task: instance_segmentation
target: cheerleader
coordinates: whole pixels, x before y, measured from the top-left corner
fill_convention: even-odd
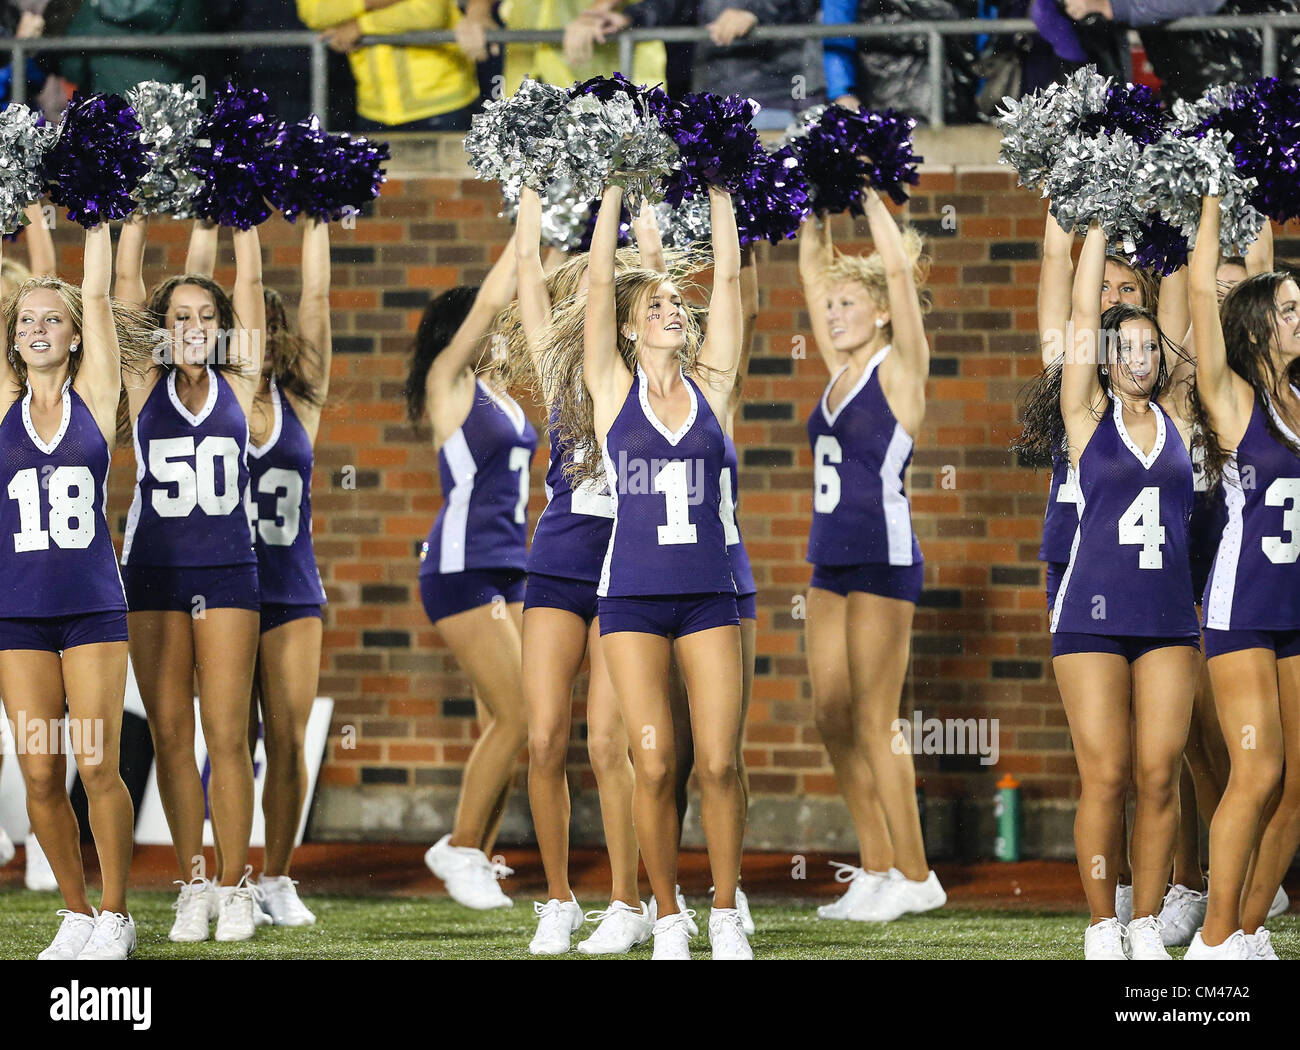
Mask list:
[[[613,523],[613,504],[606,485],[594,478],[572,488],[565,470],[572,456],[551,413],[547,506],[539,519],[528,558],[522,641],[523,678],[529,725],[529,800],[548,886],[546,903],[534,903],[539,925],[528,949],[537,956],[568,952],[571,936],[585,920],[568,880],[570,800],[566,772],[573,686],[585,655],[590,657],[587,703],[587,746],[599,796],[612,878],[609,906],[588,916],[599,924],[593,934],[577,945],[584,954],[622,954],[650,939],[652,923],[637,886],[638,854],[632,816],[633,772],[628,751],[628,737],[600,645],[597,586]],[[557,311],[585,292],[586,256],[577,256],[545,277],[540,258],[541,202],[534,190],[522,190],[516,240],[519,281],[519,319],[531,371],[536,375],[544,331]],[[635,225],[642,263],[663,258],[652,211],[644,208]],[[543,383],[543,402],[553,401]]]
[[[1210,887],[1204,924],[1188,948],[1188,959],[1276,959],[1264,922],[1300,839],[1300,735],[1293,731],[1300,713],[1300,582],[1296,572],[1300,524],[1291,520],[1300,497],[1300,363],[1300,290],[1289,274],[1264,272],[1239,281],[1218,304],[1219,200],[1207,196],[1190,267],[1189,298],[1198,354],[1195,403],[1206,446],[1205,467],[1211,480],[1222,478],[1225,524],[1203,597],[1204,643],[1221,726],[1231,762],[1230,777],[1210,827]]]
[[[614,499],[615,520],[598,587],[601,646],[632,742],[637,837],[655,898],[654,959],[689,959],[689,913],[681,910],[675,893],[678,839],[672,716],[669,701],[669,668],[674,648],[686,683],[715,897],[708,925],[713,959],[752,959],[735,898],[743,836],[743,796],[736,768],[742,685],[739,620],[723,519],[722,494],[725,448],[722,426],[738,366],[743,324],[739,288],[740,253],[730,196],[710,189],[714,274],[708,335],[701,344],[693,316],[668,274],[647,269],[615,270],[615,249],[623,189],[609,186],[603,195],[589,259],[588,298],[558,312],[546,336],[546,373],[557,392],[561,432],[574,441],[573,481],[599,476],[601,462]],[[579,375],[586,394],[576,393]]]
[[[266,834],[264,869],[257,882],[258,896],[277,926],[313,925],[315,917],[301,901],[289,870],[307,789],[304,737],[318,687],[322,639],[322,607],[326,599],[312,545],[311,487],[315,442],[328,389],[331,354],[329,225],[306,216],[302,219],[302,281],[296,332],[291,328],[282,298],[274,290],[266,289],[267,353],[250,420],[250,461],[249,512],[257,555],[261,608],[253,719],[260,704],[266,759],[266,775],[263,800]]]
[[[14,259],[6,257],[0,260],[0,301],[8,301],[26,281],[33,277],[56,277],[56,255],[52,237],[46,223],[42,205],[36,201],[25,209],[28,222],[24,229],[30,267]],[[35,835],[29,831],[25,844],[25,885],[29,890],[51,892],[58,889],[57,881]],[[3,828],[0,828],[0,867],[7,865],[15,856],[15,847]],[[3,754],[0,748],[0,766],[3,766]]]
[[[123,357],[138,358],[149,352],[148,326],[125,310],[117,317],[108,293],[112,263],[110,230],[101,224],[86,232],[83,283],[80,289],[52,277],[28,278],[5,303],[8,352],[0,361],[0,386],[6,399],[0,429],[6,499],[0,509],[0,527],[12,540],[0,545],[3,569],[0,573],[0,687],[9,717],[20,723],[63,727],[66,709],[78,731],[67,735],[79,747],[77,766],[85,790],[104,888],[98,911],[90,905],[82,866],[79,827],[65,789],[67,757],[62,751],[63,732],[53,729],[45,752],[19,751],[30,821],[53,870],[66,905],[58,932],[40,960],[126,959],[136,947],[136,927],[125,902],[135,820],[131,798],[119,774],[119,751],[127,668],[126,604],[105,515],[104,493],[117,427]]]
[[[122,550],[133,666],[153,735],[159,788],[182,878],[170,940],[206,941],[213,916],[217,941],[242,941],[254,936],[254,902],[246,862],[253,815],[253,770],[247,742],[249,702],[258,643],[260,603],[256,558],[246,514],[248,420],[261,379],[265,314],[259,241],[256,229],[234,232],[236,279],[232,298],[208,277],[190,273],[166,279],[149,297],[148,308],[163,335],[162,353],[142,383],[127,386],[137,461],[137,481]],[[196,671],[203,731],[212,771],[208,794],[218,858],[217,886],[206,877],[203,858],[204,789],[195,760],[193,687]],[[144,244],[144,220],[127,223],[119,244],[119,296],[130,302],[144,296],[140,268]]]
[[[907,668],[912,620],[922,585],[923,561],[911,524],[903,478],[924,416],[929,349],[922,319],[929,293],[917,293],[929,267],[915,233],[902,234],[875,191],[866,189],[863,200],[877,253],[865,259],[834,254],[828,229],[815,220],[806,221],[800,233],[800,272],[816,343],[832,377],[807,426],[814,456],[814,511],[807,558],[814,566],[807,604],[807,652],[817,723],[858,835],[861,867],[841,865],[837,878],[851,885],[838,902],[818,909],[819,917],[884,921],[941,907],[947,897],[926,859],[915,791],[915,770],[909,749],[896,754],[894,730]]]
[[[519,405],[503,389],[476,375],[496,316],[513,302],[516,281],[515,246],[510,242],[479,289],[457,287],[431,301],[421,320],[404,392],[411,420],[431,423],[444,500],[422,552],[418,583],[425,611],[472,682],[476,698],[489,716],[466,764],[453,829],[426,852],[426,863],[456,901],[467,907],[485,910],[513,905],[496,881],[511,871],[487,858],[505,805],[515,761],[528,740],[521,674],[521,639],[529,470],[538,437]]]
[[[1083,941],[1086,959],[1168,959],[1157,919],[1172,863],[1179,818],[1177,792],[1195,688],[1197,636],[1188,551],[1188,522],[1192,507],[1191,427],[1177,392],[1180,351],[1164,337],[1152,311],[1126,303],[1100,310],[1105,254],[1104,232],[1095,223],[1086,237],[1074,283],[1071,308],[1073,339],[1061,366],[1045,372],[1027,416],[1026,438],[1054,450],[1064,438],[1078,487],[1079,522],[1051,613],[1053,667],[1069,722],[1082,784],[1075,824],[1076,853],[1092,918]],[[1133,918],[1126,928],[1115,916],[1115,881],[1124,844],[1120,814],[1131,780],[1136,781],[1137,807],[1132,839]]]

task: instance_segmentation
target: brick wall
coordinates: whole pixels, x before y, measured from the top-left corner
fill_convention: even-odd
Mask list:
[[[1069,853],[1068,816],[1077,787],[1065,718],[1051,677],[1038,542],[1048,476],[1017,467],[1010,455],[1016,393],[1037,370],[1034,304],[1044,205],[1003,171],[927,170],[906,211],[931,243],[935,308],[928,320],[933,352],[928,408],[910,476],[916,529],[926,558],[925,589],[917,614],[907,700],[927,716],[999,719],[1001,758],[992,769],[962,757],[918,757],[937,852],[985,853],[993,782],[1006,771],[1021,779],[1030,816],[1026,843],[1041,853]],[[321,693],[335,698],[334,725],[313,817],[313,833],[326,837],[424,838],[449,822],[460,768],[476,735],[469,687],[421,609],[416,584],[416,550],[441,502],[430,438],[405,423],[399,394],[411,335],[426,298],[454,283],[478,281],[509,235],[493,187],[460,177],[417,177],[391,180],[371,216],[333,235],[334,368],[330,399],[317,445],[315,544],[328,594]],[[755,802],[751,842],[778,847],[840,846],[852,840],[811,714],[801,621],[791,615],[810,574],[803,557],[811,505],[811,458],[803,426],[828,377],[815,349],[800,357],[793,339],[810,334],[792,243],[759,248],[760,316],[746,403],[735,434],[742,454],[741,521],[758,581],[758,671],[746,738]],[[297,231],[277,218],[262,227],[267,283],[292,296],[297,290]],[[187,229],[166,221],[151,232],[147,280],[182,269]],[[600,835],[577,718],[572,757],[578,841]],[[120,534],[134,474],[129,448],[115,455],[109,518]],[[528,835],[523,761],[503,837]],[[79,231],[63,221],[58,232],[64,273],[75,278],[80,266]],[[866,248],[866,225],[841,216],[832,229],[842,248]],[[543,509],[544,446],[535,457],[530,522]],[[356,747],[343,747],[343,726],[356,727]],[[233,269],[222,264],[216,278],[229,284]]]

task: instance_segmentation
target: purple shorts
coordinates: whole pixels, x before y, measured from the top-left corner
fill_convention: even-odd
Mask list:
[[[524,599],[526,573],[522,570],[466,570],[458,573],[424,574],[419,577],[419,586],[423,606],[431,622],[435,623],[441,619],[485,605],[489,605],[499,598],[512,605]]]
[[[1300,655],[1300,630],[1269,631],[1265,630],[1226,630],[1205,628],[1203,637],[1207,659],[1233,652],[1256,648],[1273,650],[1278,660]]]
[[[907,566],[897,566],[881,563],[876,563],[840,566],[814,565],[810,586],[845,596],[852,592],[861,592],[916,603],[921,593],[924,569],[923,562]]]
[[[737,606],[739,618],[743,620],[745,619],[756,620],[757,616],[756,594],[737,595]]]
[[[600,597],[598,604],[601,636],[621,632],[633,632],[678,638],[701,631],[723,626],[739,626],[739,618],[735,594],[707,593],[642,598],[620,597]]]
[[[122,565],[122,575],[129,611],[179,611],[194,614],[201,609],[236,608],[261,611],[257,566],[256,562],[230,566],[197,567]]]
[[[1167,647],[1184,646],[1199,649],[1199,637],[1193,636],[1152,637],[1104,635],[1064,632],[1057,632],[1052,635],[1052,656],[1056,657],[1078,653],[1107,653],[1124,657],[1130,664],[1149,652]]]
[[[581,580],[547,574],[529,573],[524,600],[524,612],[531,608],[549,608],[567,611],[580,618],[589,625],[597,615],[597,582]]]
[[[19,619],[0,619],[0,650],[32,650],[58,653],[81,645],[128,640],[126,614],[124,610],[110,611],[54,617]]]
[[[1046,588],[1047,608],[1049,616],[1054,608],[1062,579],[1069,563],[1063,562],[1046,562]]]
[[[264,634],[287,623],[306,618],[323,618],[322,607],[314,603],[294,604],[262,602],[260,610],[261,616],[260,633]]]

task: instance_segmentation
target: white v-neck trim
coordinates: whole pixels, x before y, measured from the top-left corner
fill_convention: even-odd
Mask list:
[[[1112,394],[1114,419],[1121,439],[1146,470],[1150,470],[1163,450],[1167,437],[1165,414],[1158,404],[1151,403],[1151,410],[1156,413],[1157,435],[1155,443],[1150,454],[1146,455],[1132,438],[1127,430],[1123,420],[1123,406],[1121,400]]]
[[[71,379],[67,379],[62,390],[62,418],[61,423],[50,444],[46,444],[39,436],[31,417],[30,408],[33,392],[30,387],[22,402],[22,420],[30,438],[37,448],[46,455],[53,454],[61,442],[70,424],[71,418]]]
[[[167,381],[167,389],[170,400],[177,411],[191,426],[197,426],[204,422],[215,406],[218,395],[218,387],[217,374],[209,365],[206,370],[208,378],[209,388],[206,401],[198,415],[191,414],[176,391],[176,379],[177,371],[174,367],[168,374]]]
[[[828,402],[829,395],[842,375],[850,367],[847,362],[834,374],[824,391],[820,403],[820,407],[824,418],[828,425],[833,426],[847,405],[855,398],[870,379],[881,362],[891,349],[892,344],[888,344],[875,353],[868,362],[859,379],[833,412],[829,409]]]
[[[641,408],[646,419],[671,445],[676,446],[694,424],[698,414],[698,401],[694,388],[679,367],[679,374],[690,398],[691,407],[687,417],[676,433],[670,431],[657,415],[650,404],[648,393],[648,380],[640,363],[637,363],[638,395]]]
[[[478,386],[490,400],[494,402],[509,418],[518,435],[522,436],[526,425],[526,415],[520,405],[507,393],[499,394],[480,380],[475,380]]]
[[[1287,424],[1275,407],[1271,397],[1266,399],[1266,408],[1281,432],[1294,444],[1300,445],[1300,440]],[[1290,385],[1292,392],[1300,399],[1300,391],[1294,385]]]
[[[280,394],[273,375],[269,380],[272,406],[273,410],[273,428],[268,440],[264,445],[257,445],[251,438],[251,426],[248,447],[249,454],[255,458],[260,458],[276,445],[281,435],[283,423],[283,408]]]

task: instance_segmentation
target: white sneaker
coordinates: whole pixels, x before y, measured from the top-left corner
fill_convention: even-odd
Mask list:
[[[1199,929],[1194,936],[1184,957],[1185,960],[1248,960],[1253,957],[1252,947],[1243,930],[1236,930],[1218,946],[1208,946],[1203,941],[1201,932]]]
[[[1133,888],[1131,884],[1125,885],[1116,883],[1115,908],[1116,916],[1121,926],[1127,926],[1132,919],[1133,897]]]
[[[909,890],[909,882],[897,868],[891,868],[887,875],[881,877],[874,893],[862,897],[845,917],[853,921],[893,921],[908,912]]]
[[[753,960],[753,953],[745,934],[742,918],[737,909],[722,909],[712,908],[708,926],[713,960]]]
[[[654,924],[646,904],[641,903],[639,910],[621,901],[613,901],[607,909],[586,912],[585,920],[599,923],[593,934],[577,946],[579,952],[592,955],[606,955],[623,954],[651,939]]]
[[[1289,899],[1283,887],[1279,887],[1271,904],[1266,918],[1272,919],[1286,912],[1289,907]]]
[[[739,885],[735,889],[735,908],[740,914],[743,928],[746,935],[751,936],[755,933],[755,929],[747,897]],[[708,891],[716,896],[716,889],[712,885]]]
[[[77,959],[79,955],[93,935],[96,924],[96,914],[88,915],[61,908],[56,914],[64,917],[54,938],[48,947],[38,954],[38,960],[49,961],[68,961]]]
[[[177,882],[181,887],[178,897],[172,906],[176,913],[176,917],[167,938],[173,942],[196,942],[208,940],[209,934],[209,924],[211,920],[211,902],[215,897],[207,880],[198,878],[186,883]]]
[[[77,960],[126,960],[135,950],[137,943],[136,926],[131,916],[113,912],[98,912],[90,939],[77,956]]]
[[[678,913],[687,916],[686,922],[690,938],[699,935],[699,928],[693,919],[695,912],[687,907],[680,885],[675,885],[675,898],[678,908]],[[649,917],[652,923],[657,922],[657,901],[652,895],[649,902]]]
[[[652,930],[654,942],[652,961],[663,960],[690,960],[689,943],[692,934],[689,929],[695,926],[692,913],[682,911],[658,920],[654,923]]]
[[[852,865],[835,862],[830,862],[831,866],[837,869],[835,877],[837,882],[848,883],[848,889],[837,900],[829,904],[818,906],[816,910],[818,918],[827,919],[847,919],[849,914],[865,896],[875,893],[887,876],[883,873],[869,871]]]
[[[25,840],[26,858],[25,884],[27,889],[38,892],[54,892],[58,890],[57,880],[35,834],[29,834]]]
[[[1189,945],[1196,930],[1203,925],[1207,904],[1207,893],[1200,891],[1194,891],[1180,884],[1174,884],[1165,895],[1158,918],[1162,925],[1161,934],[1163,944],[1167,947]]]
[[[13,842],[3,828],[0,828],[0,867],[6,866],[13,860],[16,853],[16,848]]]
[[[1266,928],[1261,927],[1253,934],[1243,934],[1251,951],[1250,959],[1255,960],[1281,961],[1271,945],[1271,934]]]
[[[287,876],[268,877],[261,875],[255,888],[255,896],[260,895],[260,902],[273,924],[278,926],[297,927],[315,925],[316,918],[300,899],[296,888],[297,882]]]
[[[253,939],[256,927],[254,912],[256,908],[253,897],[253,888],[248,884],[247,874],[234,886],[223,886],[216,888],[220,905],[214,937],[218,942],[238,942]]]
[[[1128,960],[1124,948],[1124,929],[1117,918],[1107,918],[1086,928],[1084,942],[1085,960]]]
[[[935,872],[931,870],[924,880],[917,881],[904,878],[903,883],[902,897],[907,913],[918,914],[943,907],[947,899],[946,893],[942,887]]]
[[[1157,917],[1149,915],[1132,920],[1125,929],[1128,946],[1128,957],[1133,961],[1172,960],[1163,942],[1161,922]]]
[[[450,835],[446,835],[426,852],[425,861],[432,873],[443,881],[451,898],[463,906],[478,910],[487,910],[513,907],[513,901],[499,888],[498,879],[513,873],[512,869],[499,864],[494,865],[480,849],[450,846]]]
[[[545,903],[534,902],[534,910],[539,919],[536,933],[529,944],[529,952],[534,955],[559,955],[569,952],[571,944],[571,935],[582,927],[583,913],[575,898],[565,902],[553,897]]]

